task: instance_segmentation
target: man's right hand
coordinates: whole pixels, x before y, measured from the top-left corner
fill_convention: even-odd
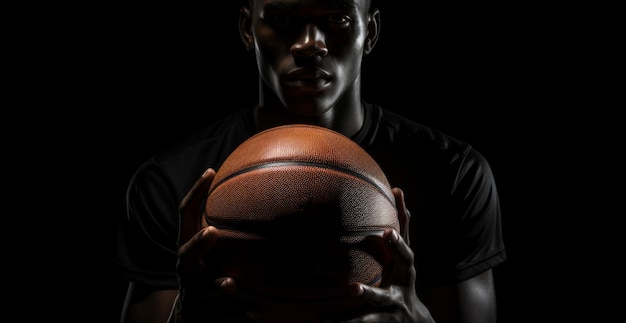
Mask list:
[[[174,321],[181,323],[219,321],[248,321],[254,315],[245,302],[238,300],[236,284],[232,278],[223,276],[219,270],[219,266],[212,260],[210,253],[219,241],[219,230],[212,226],[207,226],[203,219],[204,202],[215,174],[214,170],[209,168],[196,182],[181,202],[179,209],[180,213],[180,222],[178,260],[177,269],[179,280],[179,293],[172,317]]]

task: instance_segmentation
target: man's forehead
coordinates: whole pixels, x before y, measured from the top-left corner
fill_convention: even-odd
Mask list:
[[[365,5],[369,0],[255,0],[256,5],[287,9],[292,8],[305,7],[309,6],[312,7],[314,6],[328,8],[350,8],[354,7],[358,8]]]

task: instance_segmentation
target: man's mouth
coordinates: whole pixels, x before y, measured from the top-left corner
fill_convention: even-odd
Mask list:
[[[323,87],[331,81],[331,77],[329,73],[321,69],[315,68],[298,68],[290,71],[285,80],[285,85],[292,87],[296,87],[313,88],[318,89]]]

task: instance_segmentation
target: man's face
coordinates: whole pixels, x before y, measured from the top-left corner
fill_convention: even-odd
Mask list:
[[[353,84],[359,74],[367,31],[368,9],[364,0],[257,0],[252,12],[252,30],[255,41],[255,50],[260,76],[276,94],[287,108],[292,112],[303,115],[320,115],[329,110]]]

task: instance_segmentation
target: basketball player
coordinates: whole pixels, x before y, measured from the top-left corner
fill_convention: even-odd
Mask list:
[[[242,301],[235,280],[211,272],[211,248],[220,233],[215,227],[199,228],[201,204],[216,170],[233,149],[259,131],[284,124],[303,123],[327,127],[350,137],[375,158],[394,187],[402,232],[387,231],[384,237],[388,251],[394,258],[394,269],[379,288],[355,284],[353,298],[366,301],[369,306],[366,310],[327,319],[331,321],[370,322],[495,322],[497,317],[495,291],[492,269],[507,259],[501,230],[499,200],[490,165],[471,145],[361,99],[361,60],[373,50],[379,38],[381,12],[366,0],[252,0],[240,10],[240,36],[246,48],[255,53],[260,77],[258,105],[241,109],[217,122],[212,123],[174,148],[162,152],[145,162],[134,174],[127,191],[127,220],[120,224],[115,258],[128,277],[129,286],[121,322],[200,322],[265,321],[255,301]],[[306,322],[306,313],[301,317],[285,318],[294,322]]]

